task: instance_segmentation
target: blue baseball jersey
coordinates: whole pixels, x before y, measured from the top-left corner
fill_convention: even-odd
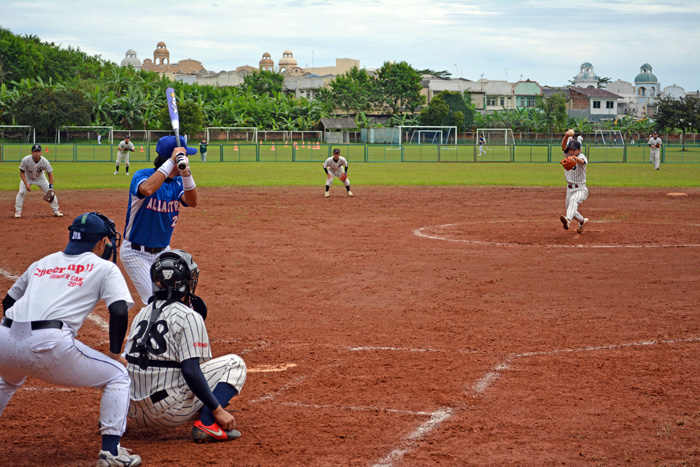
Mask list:
[[[181,177],[167,178],[156,192],[146,197],[138,191],[140,184],[147,180],[157,170],[154,168],[137,170],[131,181],[124,234],[124,239],[133,243],[153,248],[165,247],[169,245],[174,228],[177,222],[181,205],[187,205],[179,200],[184,194],[184,190]]]

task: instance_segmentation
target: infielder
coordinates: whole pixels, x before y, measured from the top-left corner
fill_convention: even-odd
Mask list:
[[[100,213],[92,212],[79,215],[69,227],[69,240],[64,251],[51,254],[32,264],[10,289],[3,301],[5,316],[0,324],[0,416],[14,394],[29,377],[64,386],[101,388],[100,423],[102,446],[98,456],[97,467],[119,466],[134,467],[140,465],[141,457],[131,454],[118,443],[125,430],[128,410],[130,378],[125,367],[126,361],[120,354],[128,326],[128,310],[133,304],[126,282],[116,264],[116,251],[120,238],[112,221]],[[104,300],[109,310],[109,354],[103,354],[74,339],[86,318],[100,300]]]
[[[350,189],[350,182],[347,175],[349,169],[347,160],[343,157],[340,156],[340,150],[336,148],[333,151],[333,156],[328,158],[323,165],[324,172],[326,173],[327,179],[325,185],[325,198],[330,196],[329,190],[333,183],[334,177],[338,177],[346,187],[348,197],[353,197],[353,193]]]
[[[32,154],[23,158],[19,166],[21,181],[19,187],[19,191],[16,197],[15,212],[15,218],[20,218],[26,193],[31,190],[31,185],[39,186],[44,194],[44,200],[49,201],[54,217],[63,217],[63,213],[59,210],[59,206],[53,188],[54,179],[53,174],[53,170],[48,160],[42,156],[42,147],[38,144],[34,144],[31,150]],[[47,179],[45,174],[49,175]]]
[[[588,161],[586,157],[581,151],[581,144],[578,140],[574,140],[565,135],[561,143],[561,147],[566,156],[570,156],[574,158],[576,162],[575,166],[569,170],[565,170],[565,177],[567,184],[566,207],[566,215],[559,216],[565,230],[568,230],[571,222],[575,219],[579,222],[577,232],[582,233],[586,224],[589,222],[589,218],[584,218],[578,211],[578,206],[586,200],[588,196],[588,190],[586,186],[586,168]]]
[[[658,137],[658,132],[654,130],[652,137],[648,140],[648,144],[650,148],[650,161],[653,162],[655,170],[659,170],[660,160],[660,150],[662,143],[662,139]]]
[[[117,175],[119,172],[120,161],[124,160],[125,167],[125,171],[126,175],[129,175],[129,152],[134,152],[135,148],[134,144],[130,140],[130,136],[126,136],[124,140],[120,142],[117,149],[116,168],[114,175]]]
[[[180,205],[193,207],[197,205],[198,195],[186,156],[182,156],[187,168],[180,171],[176,164],[176,154],[180,153],[190,155],[196,154],[197,150],[186,146],[180,136],[180,145],[176,144],[175,136],[164,136],[158,142],[156,148],[158,155],[154,161],[155,168],[138,170],[131,179],[123,243],[120,250],[120,257],[125,270],[136,288],[143,303],[147,304],[152,292],[150,269],[158,254],[168,249],[173,231],[178,221]]]
[[[224,409],[235,395],[239,394],[246,380],[246,365],[240,357],[232,354],[212,359],[211,348],[205,324],[207,309],[204,301],[194,294],[198,281],[199,271],[190,254],[178,249],[163,252],[152,265],[151,272],[154,300],[140,311],[133,320],[126,348],[127,368],[132,379],[129,415],[131,421],[143,427],[174,427],[187,422],[202,410],[192,429],[192,436],[195,442],[229,441],[240,437],[233,415]]]

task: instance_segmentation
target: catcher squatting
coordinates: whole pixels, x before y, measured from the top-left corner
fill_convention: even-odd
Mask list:
[[[588,218],[584,218],[578,211],[578,206],[586,200],[588,196],[588,190],[586,186],[586,169],[588,161],[586,157],[581,151],[581,141],[572,139],[574,132],[573,130],[568,130],[562,140],[561,145],[566,157],[560,162],[565,169],[565,177],[567,184],[566,207],[566,215],[562,215],[560,219],[565,230],[569,229],[571,223],[574,219],[578,221],[577,233],[582,233],[589,220]]]
[[[19,167],[21,179],[15,205],[15,218],[20,218],[26,193],[31,190],[31,185],[39,186],[44,194],[43,200],[49,202],[54,216],[59,217],[63,217],[62,213],[59,209],[58,201],[53,188],[53,170],[48,160],[42,156],[42,147],[38,144],[34,144],[31,150],[32,154],[23,158]],[[49,175],[47,179],[45,174]]]

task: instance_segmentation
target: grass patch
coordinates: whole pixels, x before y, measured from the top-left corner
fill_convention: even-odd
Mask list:
[[[436,163],[414,162],[392,163],[371,163],[351,162],[349,176],[354,186],[560,186],[564,184],[564,173],[558,163],[504,163],[500,162],[458,163]],[[326,182],[321,162],[203,162],[192,159],[192,167],[197,185],[204,187],[243,186],[319,186]],[[680,163],[662,164],[661,170],[655,171],[650,164],[610,163],[591,163],[587,169],[589,186],[624,187],[700,187],[700,164]],[[90,163],[52,162],[57,190],[119,188],[128,187],[131,177],[125,176],[123,164],[118,175],[113,175],[114,165],[110,163]],[[17,162],[2,162],[0,166],[0,191],[17,191],[20,179]],[[152,167],[150,163],[136,162],[131,164],[131,174],[140,169]]]

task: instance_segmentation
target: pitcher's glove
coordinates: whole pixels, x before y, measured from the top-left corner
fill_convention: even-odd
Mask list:
[[[49,189],[45,194],[43,198],[45,201],[50,203],[53,202],[53,201],[55,197],[55,193],[53,189]]]
[[[346,173],[342,173],[340,177],[339,177],[341,181],[345,181],[347,179],[347,175]]]
[[[560,161],[560,162],[565,169],[566,171],[570,170],[574,167],[575,167],[577,163],[577,162],[574,156],[569,156]]]

